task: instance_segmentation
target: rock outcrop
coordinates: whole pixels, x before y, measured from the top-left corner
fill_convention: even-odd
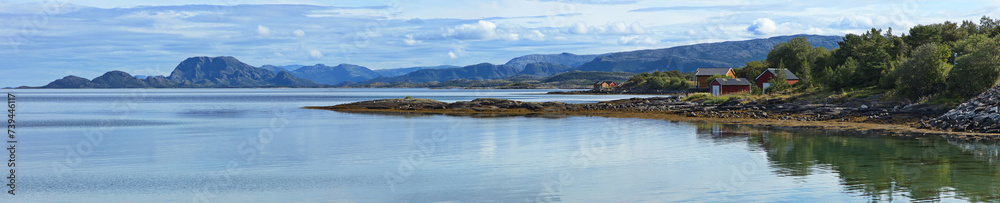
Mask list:
[[[966,132],[1000,133],[1000,84],[975,97],[942,115],[925,123],[925,127],[951,131]]]
[[[284,71],[276,73],[266,69],[254,67],[244,63],[231,56],[224,56],[220,57],[191,57],[180,63],[173,71],[168,78],[161,75],[138,78],[122,71],[110,71],[92,80],[75,76],[68,76],[50,83],[40,88],[156,88],[225,87],[316,87],[321,85],[311,80],[297,77],[291,73]]]

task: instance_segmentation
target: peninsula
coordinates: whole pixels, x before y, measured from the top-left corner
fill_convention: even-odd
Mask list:
[[[716,103],[709,101],[686,101],[678,97],[636,98],[595,103],[573,104],[558,102],[527,102],[490,98],[481,98],[470,101],[460,101],[452,103],[417,98],[389,99],[357,102],[331,106],[311,106],[303,108],[353,113],[412,114],[435,114],[482,117],[513,116],[596,116],[630,118],[659,119],[674,121],[702,121],[733,124],[814,128],[845,131],[876,132],[892,136],[914,138],[936,137],[972,141],[1000,141],[1000,129],[996,116],[1000,98],[1000,86],[997,86],[951,110],[928,105],[887,102],[878,102],[876,98],[835,101],[826,104],[794,98],[748,101],[737,99]]]

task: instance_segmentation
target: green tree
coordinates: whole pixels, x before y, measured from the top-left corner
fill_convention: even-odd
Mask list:
[[[912,27],[909,31],[910,36],[905,36],[903,37],[907,44],[908,44],[912,47],[917,47],[924,44],[933,43],[937,44],[942,42],[942,26],[939,24],[933,24],[931,25],[919,25]]]
[[[945,80],[945,76],[952,65],[945,63],[947,59],[940,56],[939,50],[943,49],[947,49],[947,46],[940,46],[935,43],[928,43],[920,46],[913,50],[910,57],[902,62],[895,71],[896,83],[897,91],[901,96],[915,100],[921,97],[941,92],[944,88]]]
[[[976,95],[995,85],[1000,77],[1000,37],[989,38],[985,35],[972,35],[968,38],[957,43],[955,49],[955,53],[958,54],[954,67],[948,74],[946,83],[948,92],[954,96],[965,98],[971,97]]]
[[[858,65],[857,61],[850,57],[845,61],[846,62],[836,67],[838,68],[832,70],[828,69],[826,71],[830,76],[827,81],[828,87],[832,90],[838,90],[849,87],[856,86],[858,82],[855,76]]]
[[[984,34],[988,36],[989,37],[993,37],[1000,33],[1000,19],[995,20],[990,18],[986,16],[983,16],[980,20],[979,28],[978,30],[978,34]]]
[[[787,76],[785,72],[784,64],[779,64],[779,68],[774,71],[775,76],[769,81],[770,87],[764,89],[764,92],[770,94],[791,88],[787,80]]]
[[[706,79],[706,83],[710,83],[714,80],[718,78],[733,78],[727,75],[723,75],[715,74],[717,75],[710,76],[710,77]]]
[[[853,71],[842,71],[834,70],[834,72],[853,72],[855,82],[845,83],[851,85],[843,87],[865,87],[877,85],[880,80],[885,74],[889,73],[890,65],[891,61],[898,61],[908,49],[906,44],[903,39],[892,35],[890,28],[884,35],[882,29],[873,29],[861,35],[849,34],[845,36],[843,41],[837,43],[841,46],[833,53],[833,55],[837,64],[846,64],[848,58],[853,58],[856,62]]]
[[[673,71],[661,72],[657,71],[650,73],[642,73],[634,76],[624,83],[619,88],[641,90],[676,90],[687,89],[688,85],[684,75],[678,71]]]
[[[746,63],[745,67],[735,69],[734,71],[737,78],[747,78],[751,79],[755,78],[766,70],[767,70],[768,66],[765,61],[751,61]]]
[[[812,64],[811,56],[814,49],[813,45],[804,37],[796,37],[787,42],[780,43],[774,46],[772,50],[769,52],[765,61],[769,64],[785,64],[787,69],[793,73],[802,77],[809,77],[809,74],[804,74],[810,70],[808,66]]]
[[[825,70],[835,65],[833,60],[832,53],[823,47],[817,47],[810,53],[810,61],[812,61],[811,65],[808,66],[812,69],[804,73],[809,75],[809,80],[803,81],[813,85],[825,85],[828,78],[830,76]]]

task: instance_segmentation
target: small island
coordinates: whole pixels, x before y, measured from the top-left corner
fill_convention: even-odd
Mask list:
[[[572,104],[560,102],[528,102],[491,98],[485,98],[449,103],[429,99],[411,98],[364,101],[331,106],[312,106],[303,108],[355,113],[411,114],[436,114],[479,117],[548,115],[553,116],[598,116],[628,118],[660,119],[674,121],[702,121],[732,124],[813,128],[836,130],[880,133],[892,136],[913,138],[936,137],[972,141],[1000,141],[1000,127],[995,117],[1000,99],[1000,85],[953,109],[946,109],[935,106],[916,104],[903,105],[896,102],[879,102],[878,98],[858,99],[820,103],[802,98],[792,98],[749,101],[733,97],[725,100],[700,100],[694,97],[681,97],[677,96],[627,99],[594,103]]]

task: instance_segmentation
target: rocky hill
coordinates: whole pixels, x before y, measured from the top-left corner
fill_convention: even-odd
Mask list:
[[[553,74],[564,72],[568,70],[572,69],[572,67],[567,65],[542,62],[537,63],[532,63],[525,65],[523,69],[517,75],[523,75],[546,76],[555,75]]]
[[[839,46],[837,43],[843,39],[839,36],[795,35],[749,40],[699,44],[659,49],[633,51],[613,53],[598,56],[593,60],[579,66],[576,70],[587,71],[606,71],[615,72],[620,71],[638,73],[644,72],[677,70],[683,72],[694,72],[697,68],[712,67],[742,67],[746,62],[765,59],[768,52],[777,44],[789,41],[793,38],[803,36],[815,46],[831,49]]]
[[[340,64],[336,66],[327,66],[323,64],[317,64],[312,66],[305,66],[289,72],[297,77],[302,78],[309,79],[321,84],[333,85],[341,83],[346,81],[355,82],[369,80],[380,76],[377,72],[371,70],[366,67],[350,64]]]
[[[403,68],[384,69],[372,70],[374,71],[383,77],[393,77],[405,75],[409,73],[414,72],[419,70],[430,69],[441,69],[458,68],[462,68],[458,66],[446,65],[442,65],[440,66],[423,66]]]
[[[290,73],[286,72],[275,73],[268,70],[251,66],[229,56],[221,57],[191,57],[181,62],[168,77],[160,76],[149,76],[144,79],[140,79],[122,71],[110,71],[92,80],[75,76],[68,76],[49,83],[41,88],[143,88],[147,87],[158,88],[201,87],[307,87],[318,86],[318,84],[310,80],[296,77]]]
[[[191,87],[247,87],[271,85],[266,81],[275,77],[275,73],[265,69],[255,67],[244,63],[231,56],[224,56],[220,57],[191,57],[181,62],[167,78],[172,81],[182,86]]]
[[[943,130],[965,132],[1000,133],[1000,84],[975,97],[942,115],[925,123],[924,127],[934,128]]]
[[[429,69],[419,70],[402,76],[392,77],[380,77],[362,83],[383,82],[381,83],[404,82],[418,83],[436,81],[441,82],[450,80],[461,79],[481,80],[488,79],[498,79],[517,74],[519,71],[514,67],[506,65],[497,65],[486,63],[481,63],[460,68],[438,69]]]
[[[528,64],[537,63],[544,63],[559,64],[571,67],[576,67],[592,60],[599,55],[577,55],[569,53],[562,53],[560,54],[534,54],[517,57],[512,59],[505,63],[505,65],[509,65],[514,67],[520,70],[525,68]]]

